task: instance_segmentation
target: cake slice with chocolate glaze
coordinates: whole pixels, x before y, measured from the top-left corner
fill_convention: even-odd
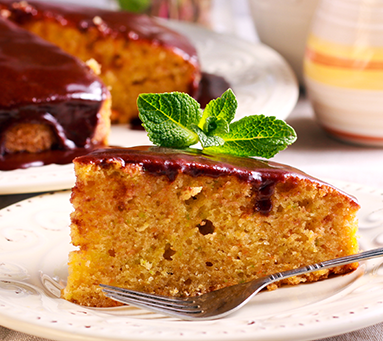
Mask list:
[[[98,284],[106,284],[170,296],[193,296],[260,277],[269,274],[356,253],[358,249],[356,238],[357,223],[356,216],[359,206],[356,199],[330,185],[289,166],[259,159],[224,155],[210,155],[190,149],[180,150],[157,147],[138,147],[125,149],[102,149],[74,160],[77,180],[70,199],[75,209],[71,216],[71,242],[79,249],[70,253],[68,283],[62,294],[63,298],[80,305],[103,307],[118,305],[115,301],[105,297]],[[345,274],[357,268],[357,263],[283,280],[283,284],[292,285],[317,281],[335,274]]]
[[[28,162],[38,164],[45,164],[41,158],[42,153],[53,150],[64,152],[90,148],[107,145],[110,126],[110,93],[103,83],[87,65],[78,59],[64,52],[58,47],[0,17],[0,169],[13,169],[28,166]],[[57,155],[57,162],[61,156]]]
[[[93,7],[80,6],[76,4],[60,3],[45,1],[28,1],[0,0],[0,15],[46,40],[58,46],[68,53],[86,61],[93,58],[101,65],[101,79],[110,89],[112,96],[112,122],[125,123],[137,118],[138,114],[136,103],[137,97],[141,93],[181,91],[196,95],[201,77],[199,62],[196,50],[186,37],[160,24],[154,19],[148,16],[130,13],[126,11],[116,11]]]

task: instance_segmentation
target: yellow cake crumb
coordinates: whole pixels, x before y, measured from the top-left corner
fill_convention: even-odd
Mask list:
[[[271,197],[272,207],[269,214],[262,214],[253,208],[256,194],[250,183],[229,175],[214,177],[202,175],[196,177],[180,172],[172,182],[166,175],[150,174],[139,164],[124,163],[116,160],[107,166],[75,162],[77,181],[72,193],[73,212],[71,216],[71,236],[73,244],[80,249],[70,254],[68,284],[63,293],[64,298],[79,304],[89,306],[113,306],[118,304],[104,296],[97,285],[101,283],[170,296],[193,296],[274,273],[359,252],[356,237],[357,226],[356,213],[359,207],[354,200],[330,186],[292,174],[276,184],[274,192]],[[295,285],[325,279],[332,274],[343,274],[356,269],[357,263],[328,270],[321,270],[307,275],[297,276],[269,286],[270,291],[283,284]]]

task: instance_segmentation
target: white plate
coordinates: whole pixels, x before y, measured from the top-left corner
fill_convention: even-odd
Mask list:
[[[154,340],[180,341],[187,340],[213,341],[240,340],[311,340],[347,332],[383,321],[383,272],[381,259],[371,260],[362,264],[354,273],[311,284],[283,288],[270,292],[262,292],[238,312],[220,320],[199,322],[186,322],[133,308],[120,308],[98,309],[84,308],[55,297],[45,290],[39,272],[64,281],[67,275],[67,255],[70,249],[69,228],[69,190],[31,198],[0,211],[0,321],[3,326],[38,336],[58,340]],[[340,188],[358,197],[362,207],[359,215],[360,223],[360,245],[365,250],[383,245],[383,190],[375,190],[352,184],[334,183]]]
[[[231,36],[221,35],[192,24],[177,22],[166,22],[167,25],[189,37],[196,47],[200,58],[203,71],[224,77],[230,84],[238,99],[238,107],[236,119],[252,114],[263,114],[269,116],[275,116],[280,119],[285,119],[293,109],[297,101],[299,93],[298,86],[294,75],[287,63],[277,52],[262,44],[255,44],[241,40]],[[50,165],[22,170],[6,171],[0,171],[0,194],[30,193],[72,188],[74,181],[73,165]],[[114,126],[111,131],[110,144],[122,146],[132,146],[142,144],[150,144],[144,131],[133,131],[124,126]]]
[[[75,177],[73,164],[63,165],[52,164],[47,166],[37,167],[33,167],[25,169],[20,169],[9,171],[0,171],[0,195],[7,194],[34,193],[39,192],[52,191],[72,188],[75,182]],[[110,145],[128,147],[139,145],[146,145],[151,144],[144,131],[133,130],[129,130],[126,125],[114,125],[111,130],[111,134],[109,140]]]

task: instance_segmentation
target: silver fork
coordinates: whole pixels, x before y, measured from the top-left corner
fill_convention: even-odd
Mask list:
[[[122,303],[131,305],[186,320],[205,320],[221,318],[237,310],[247,303],[255,295],[268,285],[280,280],[295,276],[313,272],[318,270],[330,268],[379,257],[383,256],[383,248],[379,248],[352,255],[338,258],[270,275],[245,283],[227,287],[198,296],[194,297],[178,298],[146,293],[100,284],[105,294],[112,299]]]

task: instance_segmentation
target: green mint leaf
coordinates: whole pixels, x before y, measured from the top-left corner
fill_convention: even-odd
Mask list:
[[[132,12],[141,13],[148,9],[151,3],[150,0],[118,0],[119,7],[124,10],[126,10]]]
[[[293,128],[281,120],[275,118],[262,115],[254,115],[245,117],[238,121],[234,122],[230,125],[230,132],[219,136],[226,142],[221,146],[214,146],[206,148],[206,151],[216,153],[225,153],[240,156],[255,156],[267,158],[271,158],[280,151],[284,149],[296,140],[296,134]]]
[[[210,136],[224,134],[229,132],[229,124],[225,119],[212,116],[211,116],[206,119],[205,130],[204,130],[206,134]]]
[[[197,101],[185,93],[141,94],[138,98],[137,103],[140,117],[151,141],[156,145],[174,148],[185,148],[200,142],[204,150],[213,153],[223,153],[241,156],[254,156],[270,158],[296,140],[296,134],[293,128],[281,120],[263,115],[256,115],[245,117],[236,122],[230,123],[233,119],[237,106],[237,102],[233,92],[229,89],[221,97],[211,101],[203,112]]]
[[[214,100],[211,100],[206,106],[203,112],[203,115],[199,123],[199,127],[206,132],[209,129],[205,126],[208,124],[208,117],[215,117],[218,119],[224,119],[228,124],[234,119],[237,106],[237,101],[235,96],[232,90],[229,89],[223,93],[222,96]]]
[[[212,136],[205,134],[205,132],[200,128],[196,125],[192,126],[192,127],[194,131],[195,131],[199,138],[199,140],[203,148],[218,146],[219,146],[223,145],[225,141],[220,137],[215,135]]]
[[[199,139],[198,134],[190,126],[197,125],[200,121],[202,114],[199,103],[190,96],[184,93],[176,92],[171,93],[151,94],[142,94],[138,96],[137,104],[139,111],[139,116],[143,123],[143,127],[147,130],[150,141],[157,145],[165,147],[184,148],[197,143]]]

